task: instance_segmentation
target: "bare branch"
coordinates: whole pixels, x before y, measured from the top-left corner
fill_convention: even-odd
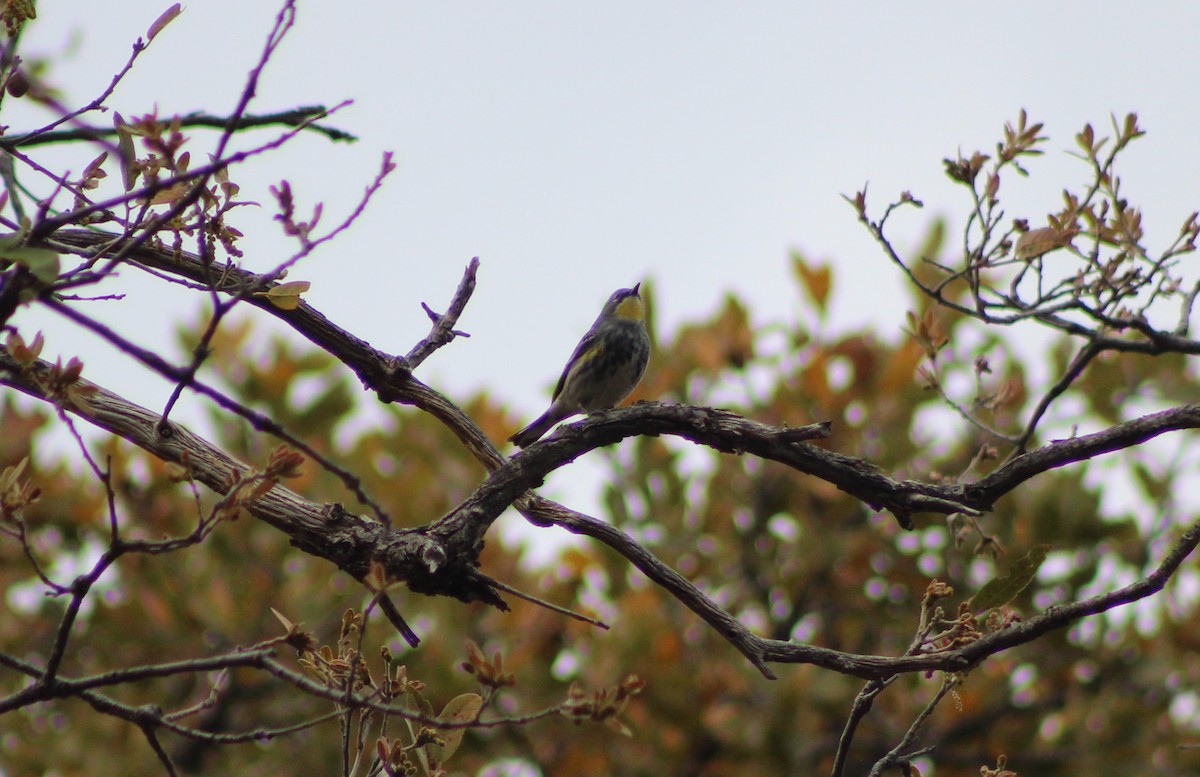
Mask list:
[[[340,129],[314,123],[329,114],[327,107],[318,105],[299,107],[268,114],[249,114],[238,117],[217,116],[203,112],[194,112],[180,116],[180,127],[185,128],[207,128],[238,131],[273,126],[285,126],[316,132],[334,141],[353,142],[358,140],[357,136]],[[81,126],[71,130],[54,130],[44,129],[33,132],[0,137],[0,149],[9,150],[17,148],[57,143],[106,140],[117,137],[118,132],[115,128]]]
[[[896,746],[874,764],[868,777],[877,777],[892,767],[910,762],[917,757],[931,752],[934,748],[927,748],[908,753],[903,752],[911,746],[925,722],[946,695],[961,683],[961,676],[956,674],[945,674],[937,692],[914,721],[901,740]]]
[[[413,347],[403,359],[413,370],[438,348],[450,342],[456,337],[470,337],[466,333],[453,329],[475,289],[476,275],[479,265],[479,257],[474,257],[469,263],[449,306],[445,314],[437,314],[426,305],[422,305],[433,324],[430,334]]]

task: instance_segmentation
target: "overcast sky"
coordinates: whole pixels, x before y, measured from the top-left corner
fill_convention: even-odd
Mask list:
[[[1134,146],[1122,171],[1129,198],[1146,206],[1151,245],[1163,245],[1200,201],[1200,151],[1197,147],[1200,2],[829,3],[769,2],[302,2],[296,26],[268,68],[251,112],[355,100],[329,122],[362,138],[352,146],[309,136],[230,173],[246,199],[270,203],[267,186],[286,176],[303,204],[323,201],[329,224],[346,213],[372,178],[384,150],[394,150],[399,167],[350,233],[298,266],[291,277],[314,282],[308,299],[331,319],[386,351],[404,353],[428,330],[419,302],[443,308],[471,256],[482,258],[478,290],[460,325],[474,336],[442,350],[423,367],[422,378],[457,399],[485,387],[526,415],[541,411],[566,356],[612,289],[652,280],[661,330],[710,313],[731,288],[747,299],[758,322],[793,316],[804,302],[789,272],[789,250],[836,262],[836,297],[830,324],[841,329],[867,327],[894,338],[908,304],[899,280],[841,198],[869,181],[874,211],[908,188],[928,206],[895,218],[901,245],[910,245],[934,215],[963,213],[964,197],[946,180],[941,160],[958,150],[991,149],[1003,125],[1025,108],[1051,135],[1047,157],[1029,162],[1034,178],[1004,183],[1010,215],[1036,219],[1059,205],[1062,186],[1082,184],[1087,169],[1067,154],[1085,120],[1107,132],[1109,114],[1136,111],[1149,134]],[[193,0],[141,59],[107,105],[125,114],[232,110],[279,7],[268,0]],[[169,4],[164,0],[44,5],[22,44],[27,58],[43,53],[59,60],[52,75],[71,107],[93,99],[125,61],[132,43]],[[176,299],[153,296],[113,313],[143,345],[162,347],[175,321],[188,320]],[[265,209],[236,213],[251,269],[269,269],[292,250]],[[92,357],[87,376],[160,408],[168,386],[132,378],[129,367]],[[92,348],[70,330],[23,311],[17,324],[47,329],[51,357]],[[17,132],[44,122],[44,114],[24,114],[9,99],[4,120]],[[216,135],[194,132],[192,158],[203,161]],[[275,136],[272,129],[237,141],[244,148]]]

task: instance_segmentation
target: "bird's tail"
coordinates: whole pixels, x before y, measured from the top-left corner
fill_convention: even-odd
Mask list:
[[[553,405],[548,410],[527,426],[514,434],[507,439],[520,448],[525,448],[538,440],[562,418]]]

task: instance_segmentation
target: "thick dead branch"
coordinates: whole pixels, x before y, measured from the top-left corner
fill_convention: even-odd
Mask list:
[[[372,561],[380,561],[394,578],[404,580],[414,591],[450,596],[466,601],[483,600],[503,608],[503,602],[487,587],[476,582],[473,572],[480,548],[447,547],[421,529],[387,531],[383,524],[346,511],[339,503],[324,505],[310,501],[279,485],[244,505],[251,514],[287,534],[293,545],[306,552],[328,560],[360,581],[369,573]],[[87,392],[61,404],[69,411],[163,459],[183,466],[193,479],[220,494],[226,494],[231,486],[255,470],[176,423],[163,424],[159,415],[100,387],[81,381]],[[42,361],[23,369],[6,352],[0,351],[0,382],[53,404],[61,403],[47,388],[51,366]]]
[[[818,450],[795,441],[796,436],[820,434],[821,426],[800,430],[775,430],[719,410],[650,404],[600,414],[538,444],[497,470],[467,502],[444,518],[416,529],[393,529],[345,510],[340,504],[320,505],[280,486],[243,505],[251,514],[286,533],[297,548],[332,562],[357,579],[364,579],[375,561],[417,593],[449,596],[465,601],[481,600],[505,609],[505,603],[477,570],[485,529],[502,508],[513,502],[536,524],[554,524],[601,540],[615,549],[711,625],[771,678],[767,663],[808,663],[867,679],[887,677],[898,673],[935,670],[964,671],[992,654],[1029,641],[1079,619],[1148,596],[1161,589],[1200,541],[1200,523],[1188,530],[1154,574],[1124,589],[1088,600],[1061,605],[954,651],[896,657],[859,655],[756,636],[636,542],[610,526],[541,499],[529,491],[555,465],[552,453],[581,444],[588,449],[641,429],[685,435],[713,434],[723,424],[745,438],[747,428],[785,441],[783,445]],[[59,399],[48,390],[51,366],[41,361],[25,368],[0,349],[0,382],[37,398],[54,403],[166,460],[185,466],[193,478],[221,494],[254,470],[175,423],[163,425],[157,414],[82,380],[86,392],[73,392],[71,401]],[[1140,442],[1167,431],[1200,425],[1200,407],[1185,406],[1077,439],[1060,442],[1016,460],[964,493],[961,486],[928,486],[944,499],[966,493],[974,499],[998,496],[1039,472]]]

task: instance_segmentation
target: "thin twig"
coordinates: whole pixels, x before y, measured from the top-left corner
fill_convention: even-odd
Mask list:
[[[894,766],[909,762],[919,756],[932,752],[932,747],[901,755],[915,740],[921,728],[932,713],[944,698],[948,694],[961,683],[961,676],[954,674],[946,674],[938,691],[912,723],[900,741],[884,756],[876,762],[869,773],[869,777],[877,777]]]
[[[226,130],[231,127],[236,131],[275,126],[288,126],[318,133],[334,141],[353,142],[358,140],[357,136],[337,128],[315,123],[317,119],[323,118],[329,114],[327,107],[317,105],[299,107],[273,113],[261,114],[246,114],[239,117],[215,115],[203,112],[194,112],[180,116],[178,120],[180,128],[209,128]],[[114,128],[80,126],[74,129],[52,131],[45,128],[33,132],[0,137],[0,149],[10,150],[14,148],[68,142],[105,140],[116,137],[119,132]]]
[[[602,621],[560,606],[521,591],[486,575],[480,574],[481,578],[490,585],[495,588],[554,612],[606,630],[611,627]]]

